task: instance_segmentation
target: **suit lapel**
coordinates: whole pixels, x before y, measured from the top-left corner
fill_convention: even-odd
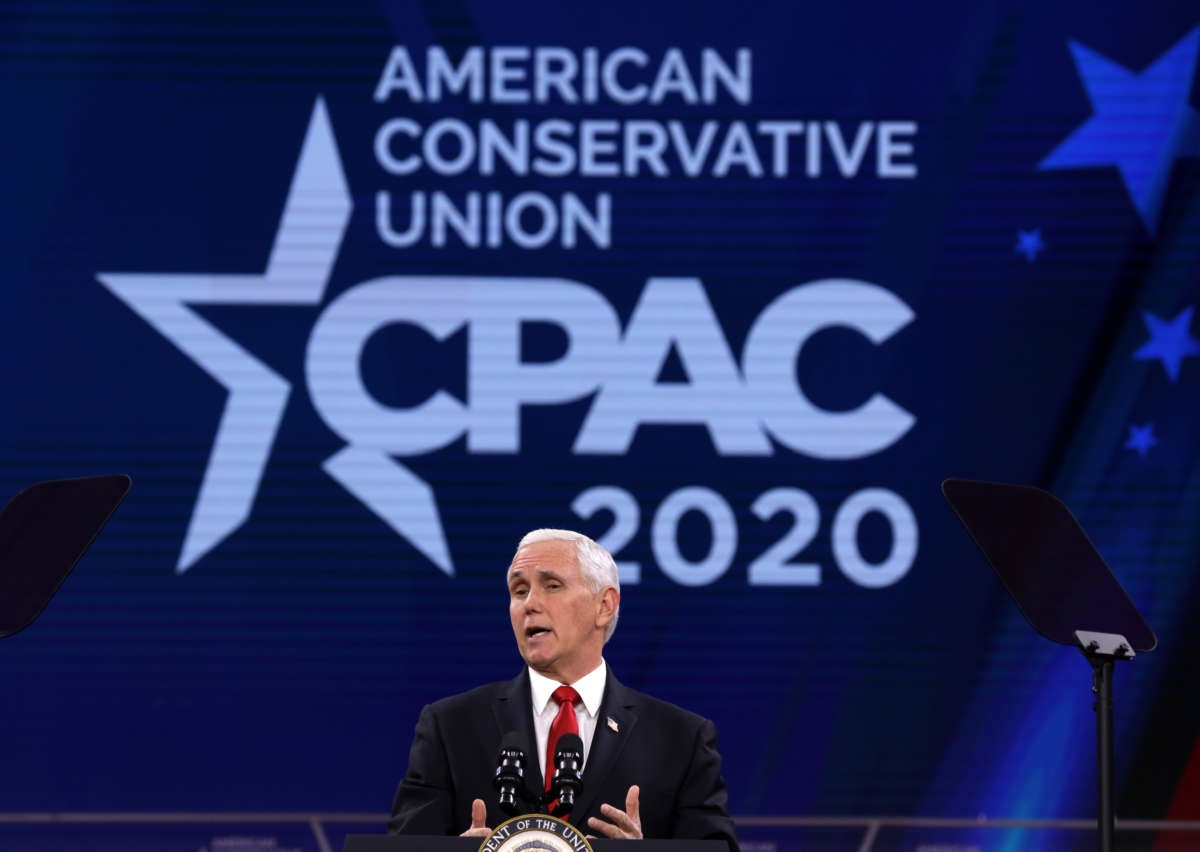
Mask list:
[[[579,827],[586,827],[586,816],[599,815],[601,787],[608,778],[612,767],[626,744],[637,721],[636,704],[633,694],[617,681],[612,672],[608,668],[604,694],[599,711],[594,735],[582,779],[582,791],[576,802],[569,821]],[[620,801],[609,802],[623,810],[625,791],[620,790]],[[597,809],[595,813],[591,813],[593,806]]]
[[[526,668],[517,677],[502,686],[493,702],[493,712],[497,727],[497,743],[510,731],[517,731],[523,738],[523,749],[527,757],[525,771],[526,784],[530,792],[540,791],[542,786],[537,749],[537,740],[534,727],[529,676]]]

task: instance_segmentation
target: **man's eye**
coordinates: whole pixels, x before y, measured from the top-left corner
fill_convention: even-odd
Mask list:
[[[511,591],[511,595],[514,597],[519,597],[524,596],[527,590],[524,588],[518,588]]]

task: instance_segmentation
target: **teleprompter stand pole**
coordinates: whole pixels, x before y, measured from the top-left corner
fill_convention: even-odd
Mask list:
[[[1121,659],[1130,659],[1135,655],[1125,638],[1119,634],[1077,631],[1075,635],[1081,650],[1093,669],[1092,691],[1095,696],[1093,707],[1096,714],[1097,736],[1097,771],[1098,781],[1097,794],[1098,852],[1113,852],[1115,820],[1114,795],[1114,769],[1113,678],[1115,662]]]

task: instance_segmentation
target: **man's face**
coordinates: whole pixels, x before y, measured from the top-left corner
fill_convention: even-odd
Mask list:
[[[587,588],[579,568],[575,543],[562,540],[547,540],[528,545],[518,551],[509,569],[510,617],[519,651],[529,666],[536,671],[561,682],[572,683],[600,664],[604,627],[602,594],[594,593]]]

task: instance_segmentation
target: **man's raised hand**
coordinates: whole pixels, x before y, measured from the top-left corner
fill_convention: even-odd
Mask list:
[[[472,804],[471,827],[464,832],[459,836],[470,837],[476,836],[484,837],[491,833],[491,829],[486,826],[487,811],[486,806],[483,800],[478,798],[473,800]]]
[[[601,804],[601,812],[610,822],[594,817],[588,818],[588,827],[607,837],[615,839],[642,839],[639,803],[639,786],[633,785],[628,789],[624,812],[609,804]]]

